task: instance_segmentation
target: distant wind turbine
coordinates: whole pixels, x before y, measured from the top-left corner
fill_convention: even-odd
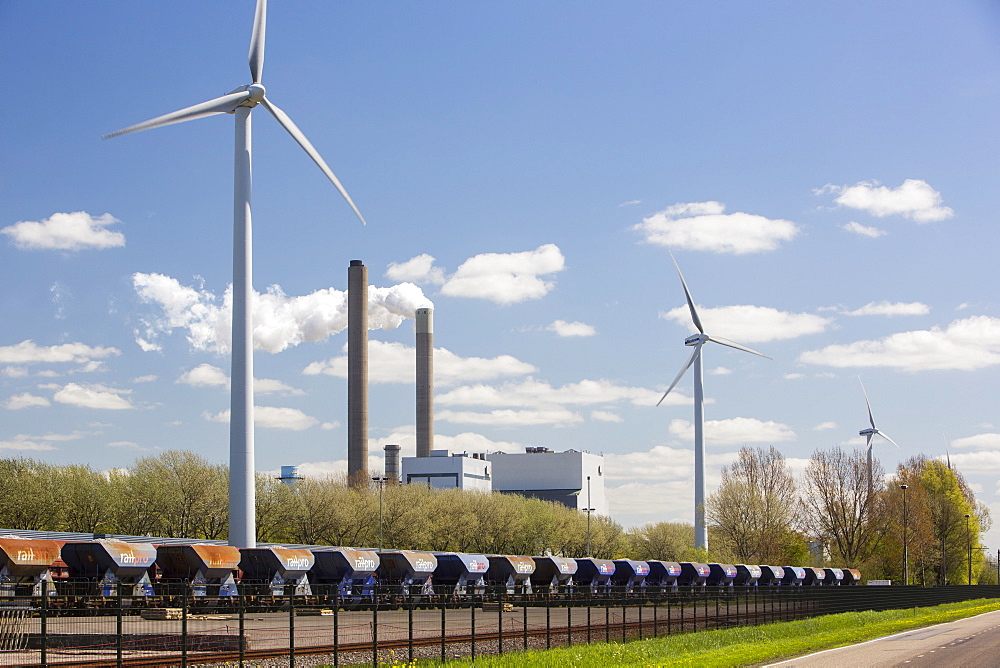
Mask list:
[[[864,394],[868,411],[869,420],[871,427],[859,431],[859,435],[866,436],[868,479],[869,494],[874,491],[873,470],[873,440],[877,434],[898,448],[901,447],[886,434],[876,427],[867,393],[859,375],[859,380]]]
[[[230,444],[229,544],[239,547],[256,547],[253,392],[252,307],[251,193],[252,187],[251,161],[252,151],[250,113],[260,103],[306,152],[334,185],[363,223],[364,219],[345,189],[315,148],[287,115],[267,98],[261,81],[265,48],[266,0],[257,0],[248,60],[253,83],[241,86],[221,97],[136,124],[103,136],[108,138],[224,113],[235,114],[236,128],[235,139],[233,297]]]
[[[723,338],[707,335],[699,317],[689,290],[679,267],[671,252],[671,257],[681,282],[693,323],[700,333],[686,338],[683,344],[694,347],[693,352],[661,399],[656,405],[659,406],[693,364],[694,368],[695,491],[695,539],[696,547],[708,550],[708,539],[704,515],[705,493],[704,399],[703,392],[703,379],[702,346],[707,342],[713,342],[770,359],[770,357],[745,346]]]

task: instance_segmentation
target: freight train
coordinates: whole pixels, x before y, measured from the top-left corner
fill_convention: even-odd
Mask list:
[[[688,563],[547,556],[522,556],[344,548],[321,546],[266,545],[255,548],[237,548],[220,543],[132,537],[93,538],[88,534],[48,534],[41,532],[12,532],[0,538],[0,596],[48,596],[53,607],[70,607],[78,601],[127,596],[131,605],[162,606],[181,596],[219,603],[242,595],[267,606],[295,596],[324,604],[358,605],[410,601],[434,603],[519,595],[554,595],[595,598],[613,594],[657,594],[677,591],[681,588],[789,587],[859,585],[862,575],[855,569]]]

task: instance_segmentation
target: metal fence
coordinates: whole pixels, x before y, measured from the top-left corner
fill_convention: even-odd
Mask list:
[[[270,596],[245,587],[237,597],[206,597],[190,586],[180,586],[155,596],[133,596],[127,586],[110,596],[82,595],[0,596],[0,665],[119,666],[152,665],[205,665],[282,658],[294,666],[296,656],[323,655],[322,662],[332,665],[395,663],[421,658],[447,659],[587,643],[625,641],[702,630],[791,620],[839,612],[914,607],[981,598],[1000,598],[998,585],[934,587],[685,587],[672,592],[609,592],[600,596],[583,593],[537,594],[484,594],[464,597],[380,595],[378,604],[315,586],[310,596]]]

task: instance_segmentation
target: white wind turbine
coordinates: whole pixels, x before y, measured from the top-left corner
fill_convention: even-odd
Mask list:
[[[364,219],[349,195],[321,156],[290,118],[267,98],[261,81],[265,46],[266,0],[257,0],[249,56],[252,83],[241,86],[221,97],[173,112],[108,134],[104,138],[155,128],[223,113],[235,114],[234,237],[230,447],[229,544],[239,547],[256,547],[253,394],[252,308],[251,195],[252,188],[250,111],[260,103],[308,154],[338,190],[364,224]]]
[[[699,333],[688,337],[684,340],[685,345],[695,347],[693,352],[657,405],[659,406],[693,364],[694,368],[695,492],[695,539],[696,547],[707,550],[708,546],[708,538],[704,515],[705,491],[704,403],[703,382],[702,347],[706,342],[713,342],[770,359],[770,357],[750,348],[726,339],[706,334],[681,271],[671,252],[670,255],[680,279],[693,322]]]
[[[873,470],[873,440],[877,434],[899,448],[900,446],[886,434],[876,427],[867,393],[860,376],[859,379],[865,398],[869,417],[870,427],[859,431],[859,435],[866,436],[868,480],[869,495],[874,491]]]

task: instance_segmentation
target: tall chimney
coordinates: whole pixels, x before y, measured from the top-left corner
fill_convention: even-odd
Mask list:
[[[416,312],[416,457],[429,457],[434,447],[433,412],[433,308],[418,308]]]
[[[397,444],[387,444],[384,446],[385,454],[384,477],[388,478],[388,485],[395,485],[400,483],[400,472],[399,468],[400,460],[400,452],[401,446]]]
[[[368,416],[367,397],[368,375],[368,290],[367,269],[361,260],[351,260],[348,272],[348,480],[350,485],[358,487],[368,486]]]

